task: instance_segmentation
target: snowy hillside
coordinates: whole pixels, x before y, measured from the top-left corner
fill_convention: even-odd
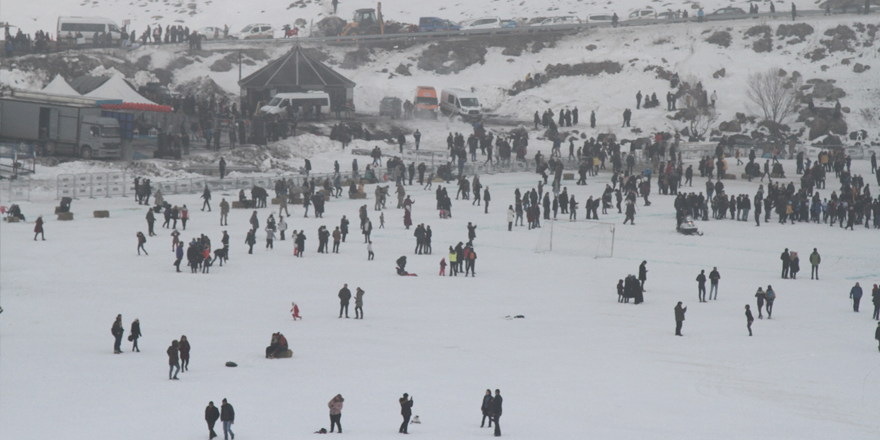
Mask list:
[[[14,9],[5,8],[0,20],[7,21],[32,33],[40,28],[54,34],[57,16],[100,16],[112,19],[121,25],[124,20],[130,20],[134,29],[142,30],[156,23],[167,25],[179,23],[194,29],[206,26],[228,26],[233,33],[252,23],[268,23],[279,29],[285,24],[293,24],[296,20],[319,21],[333,12],[330,0],[303,0],[254,3],[230,0],[84,0],[80,2],[63,0],[47,0],[16,5]],[[403,23],[417,23],[419,17],[434,16],[458,22],[483,17],[494,17],[517,20],[551,16],[574,15],[584,19],[587,15],[616,13],[622,17],[633,9],[650,6],[660,11],[685,9],[690,11],[699,3],[709,12],[725,6],[737,6],[748,9],[746,1],[735,4],[721,0],[710,0],[697,3],[687,0],[664,1],[628,0],[614,2],[573,0],[528,1],[518,0],[485,0],[446,2],[440,3],[425,1],[386,0],[381,3],[385,19]],[[376,7],[376,2],[360,0],[339,1],[337,15],[347,20],[351,19],[355,9]],[[806,3],[801,5],[802,9],[817,8]],[[781,11],[787,7],[785,2],[776,7]],[[764,3],[760,9],[769,10],[769,3]]]

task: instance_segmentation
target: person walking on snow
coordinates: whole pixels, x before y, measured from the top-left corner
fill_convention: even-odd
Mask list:
[[[144,245],[147,241],[145,236],[142,232],[138,232],[136,235],[138,239],[138,247],[137,249],[139,257],[142,249],[147,256],[148,254],[144,246]]]
[[[221,414],[220,419],[223,425],[224,436],[224,440],[229,440],[229,437],[231,434],[232,440],[234,440],[234,434],[231,429],[231,425],[234,424],[235,413],[232,405],[228,403],[226,397],[222,401],[221,410]]]
[[[745,315],[747,319],[747,328],[749,332],[749,336],[752,336],[752,333],[751,326],[754,320],[753,316],[750,310],[750,306],[749,305],[745,305]]]
[[[495,396],[492,401],[492,414],[495,422],[495,426],[494,437],[501,437],[500,424],[500,418],[502,414],[502,406],[503,400],[499,389],[495,389]]]
[[[880,341],[880,322],[878,322],[878,326],[876,330],[875,331],[875,339],[879,341]],[[880,350],[880,346],[878,346],[878,350]]]
[[[121,345],[122,337],[124,334],[124,330],[122,322],[122,318],[121,314],[118,314],[113,324],[111,330],[111,334],[115,337],[114,348],[114,354],[122,354]]]
[[[139,323],[139,319],[135,319],[131,324],[129,340],[133,342],[133,346],[132,351],[140,352],[138,345],[138,340],[142,335],[140,329]]]
[[[42,241],[45,241],[44,230],[43,226],[44,222],[41,215],[36,219],[35,223],[34,232],[35,232],[34,241],[37,241],[37,236],[41,236],[42,237]]]
[[[859,312],[859,306],[861,298],[863,294],[862,288],[860,286],[858,282],[857,282],[850,292],[850,297],[853,301],[853,308],[854,312]]]
[[[220,412],[218,408],[214,404],[211,400],[205,410],[205,419],[207,423],[209,430],[209,440],[211,440],[219,435],[214,432],[214,427],[216,422],[220,417]]]
[[[204,200],[203,205],[201,209],[201,211],[205,211],[206,206],[207,208],[209,213],[211,210],[210,204],[211,196],[211,192],[207,185],[206,184],[202,195],[201,196]]]
[[[769,285],[765,292],[766,304],[766,310],[768,314],[768,319],[771,319],[773,306],[776,296],[775,291],[773,291],[772,287],[773,286]]]
[[[177,340],[173,340],[166,352],[168,356],[169,360],[169,380],[178,380],[177,375],[180,371],[179,352],[179,343]]]
[[[880,319],[880,287],[876,284],[874,284],[872,292],[872,301],[874,305],[873,319],[876,320]]]
[[[762,313],[762,309],[764,306],[766,295],[762,288],[760,287],[759,287],[755,295],[757,302],[759,313],[759,319],[763,319]]]
[[[298,305],[294,302],[292,302],[292,308],[290,312],[291,312],[292,316],[295,321],[298,319],[302,319],[300,315],[299,314],[299,309]]]
[[[358,287],[355,294],[355,309],[356,315],[355,319],[363,319],[363,298],[365,291]]]
[[[492,414],[491,416],[493,396],[490,389],[487,389],[482,401],[481,409],[483,417],[482,416],[481,428],[484,427],[487,417],[489,422],[488,428],[492,428]]]

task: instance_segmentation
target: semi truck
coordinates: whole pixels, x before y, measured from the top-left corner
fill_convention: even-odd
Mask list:
[[[103,158],[119,158],[121,153],[121,142],[118,119],[102,117],[102,110],[99,105],[103,101],[89,98],[53,95],[42,93],[13,90],[10,95],[0,96],[0,142],[32,144],[44,156],[64,155],[80,157],[84,159]]]

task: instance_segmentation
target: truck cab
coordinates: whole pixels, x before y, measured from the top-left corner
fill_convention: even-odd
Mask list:
[[[437,117],[437,110],[439,106],[436,89],[434,87],[426,86],[418,86],[416,92],[413,111],[415,116],[430,117],[436,119]]]
[[[84,116],[81,128],[81,133],[79,145],[77,151],[67,151],[68,154],[74,155],[84,158],[82,159],[119,157],[121,146],[121,141],[119,123],[117,119],[108,117],[88,116]]]

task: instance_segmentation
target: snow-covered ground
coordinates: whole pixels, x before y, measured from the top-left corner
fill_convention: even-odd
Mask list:
[[[653,195],[651,207],[639,207],[635,226],[622,226],[623,215],[600,216],[617,224],[613,259],[534,252],[541,231],[506,230],[505,208],[513,202],[514,188],[529,189],[538,181],[533,173],[482,176],[493,197],[489,215],[467,201],[453,201],[453,219],[437,219],[433,192],[407,186],[415,200],[413,221],[432,226],[434,255],[413,256],[414,239],[391,200],[385,214],[386,228],[373,231],[376,259],[368,262],[362,235],[357,232],[357,207],[366,203],[375,228],[380,224],[371,201],[331,200],[323,219],[302,218],[302,207],[292,207],[288,229],[306,229],[306,257],[293,258],[291,241],[275,241],[275,250],[265,250],[262,230],[252,256],[243,244],[250,210],[233,210],[227,227],[219,227],[217,202],[234,193],[214,193],[213,212],[201,212],[198,196],[166,196],[169,203],[189,205],[192,218],[182,239],[205,234],[218,246],[223,229],[231,234],[231,261],[207,274],[173,273],[170,230],[159,228],[146,245],[150,256],[137,256],[135,232],[146,231],[145,208],[123,198],[74,200],[72,223],[54,220],[52,194],[38,193],[21,205],[28,223],[0,224],[0,283],[4,312],[0,317],[0,428],[3,438],[128,439],[168,438],[199,439],[206,435],[203,408],[226,397],[236,410],[236,438],[302,438],[328,424],[326,402],[339,392],[346,398],[342,421],[347,436],[368,439],[391,438],[400,422],[397,400],[404,391],[413,396],[422,425],[411,425],[410,435],[433,439],[489,437],[492,432],[479,428],[479,404],[486,388],[500,388],[505,401],[502,425],[505,437],[529,439],[613,438],[618,439],[673,438],[876,439],[880,381],[869,291],[880,278],[876,257],[877,231],[858,226],[854,232],[822,225],[711,221],[698,223],[704,237],[676,235],[671,196]],[[467,239],[466,222],[477,223],[477,278],[436,277],[447,247]],[[616,280],[636,271],[641,260],[649,262],[645,304],[617,304]],[[138,317],[142,325],[141,353],[112,354],[111,321],[121,312],[126,328]],[[743,306],[754,303],[754,290],[772,284],[777,294],[773,318],[756,321],[753,338],[747,336]],[[343,214],[353,221],[353,230],[337,255],[316,254],[318,225],[334,228]],[[190,371],[168,381],[166,347],[183,333],[193,345]],[[337,293],[344,283],[365,289],[365,320],[339,319]],[[696,274],[715,265],[722,275],[717,302],[696,303]],[[295,355],[290,360],[265,360],[262,355],[272,332],[285,334]],[[801,254],[802,270],[798,280],[780,280],[779,254],[785,246]],[[582,188],[566,182],[579,201],[599,195],[609,176],[605,173]],[[679,300],[689,307],[681,339],[674,336],[673,305]],[[815,246],[822,255],[821,281],[809,281],[807,257]],[[847,296],[856,281],[866,290],[861,313],[854,314]],[[726,181],[727,192],[754,194],[760,182]],[[416,277],[397,277],[393,261],[405,254]],[[32,242],[33,219],[44,214],[47,241]],[[294,322],[286,311],[296,300],[305,319]],[[855,161],[853,171],[872,181],[866,161]],[[92,219],[92,210],[110,210],[110,219]],[[272,210],[260,209],[261,225]],[[526,319],[504,319],[521,313]]]

